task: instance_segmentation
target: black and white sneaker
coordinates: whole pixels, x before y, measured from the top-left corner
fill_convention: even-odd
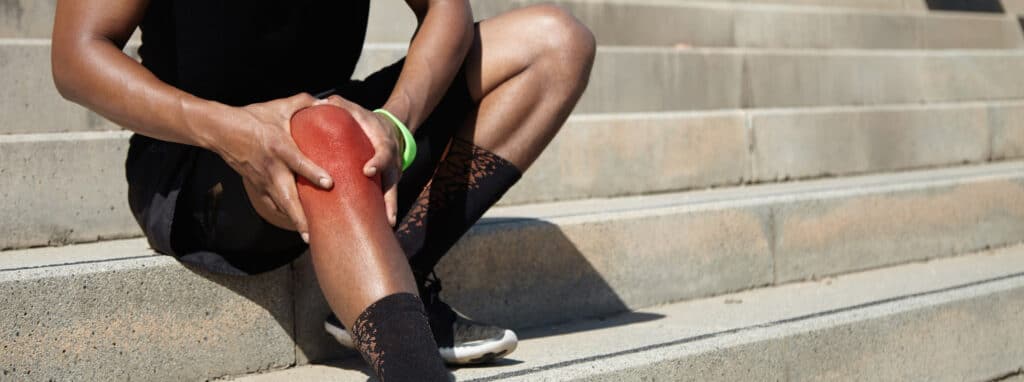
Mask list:
[[[436,278],[426,280],[426,284],[420,291],[429,319],[430,325],[441,356],[447,364],[462,365],[486,363],[504,357],[516,349],[518,342],[517,336],[512,330],[474,321],[453,310],[450,306],[439,299],[440,283]],[[325,320],[325,329],[344,347],[355,348],[352,337],[333,313]]]

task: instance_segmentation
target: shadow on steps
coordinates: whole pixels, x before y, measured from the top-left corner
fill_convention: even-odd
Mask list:
[[[531,328],[529,337],[560,335],[570,331],[588,330],[660,319],[659,315],[634,313],[609,320],[593,320],[588,325],[562,326],[557,324],[578,320],[609,316],[629,311],[629,307],[572,241],[558,226],[544,221],[526,218],[491,218],[482,220],[441,262],[437,271],[444,285],[442,297],[459,311],[475,319],[517,329]],[[348,368],[361,364],[355,352],[342,347],[323,331],[323,321],[329,311],[317,284],[310,260],[307,254],[292,264],[292,289],[295,299],[295,312],[268,311],[277,318],[283,329],[294,327],[292,334],[296,344],[296,364],[323,363]],[[215,276],[214,280],[265,307],[272,306],[253,288],[242,287],[235,281],[226,282]],[[501,362],[517,362],[514,357]],[[624,260],[621,266],[629,266]]]

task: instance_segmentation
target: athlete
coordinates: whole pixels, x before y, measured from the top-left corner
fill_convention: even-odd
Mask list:
[[[564,10],[551,6],[530,6],[474,23],[468,0],[407,0],[419,23],[405,58],[359,81],[350,79],[364,43],[370,0],[290,0],[58,0],[51,65],[59,93],[136,133],[131,139],[126,165],[130,207],[153,249],[196,267],[220,273],[250,275],[279,268],[310,249],[319,284],[334,314],[326,319],[326,328],[341,342],[357,349],[383,381],[448,379],[443,362],[458,364],[490,361],[515,349],[516,339],[512,331],[466,319],[439,299],[440,283],[432,273],[439,259],[520,177],[555,135],[586,88],[596,44],[590,31]],[[371,197],[347,195],[350,174],[336,171],[351,153],[330,151],[355,137],[343,131],[319,130],[325,140],[293,140],[290,121],[298,111],[319,105],[321,122],[343,119],[324,106],[343,109],[357,123],[370,148],[369,159],[355,168],[359,176],[380,180],[381,191]],[[141,64],[121,52],[136,27],[142,29]],[[296,179],[333,196],[342,207],[328,205],[296,187]],[[345,214],[345,210],[378,205],[376,214]],[[327,153],[311,159],[303,152]],[[323,219],[323,211],[340,211]]]

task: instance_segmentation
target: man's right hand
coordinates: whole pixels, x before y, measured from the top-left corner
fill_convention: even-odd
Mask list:
[[[295,178],[296,174],[325,189],[329,189],[334,185],[330,175],[301,152],[293,141],[290,130],[290,119],[299,110],[313,105],[318,101],[308,93],[233,109],[230,117],[222,120],[217,138],[211,148],[224,159],[226,163],[241,175],[251,202],[256,210],[269,222],[282,228],[297,230],[308,243],[308,225],[298,198]]]

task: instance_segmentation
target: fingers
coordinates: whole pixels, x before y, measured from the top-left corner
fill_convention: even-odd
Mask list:
[[[397,187],[400,174],[397,170],[394,170],[385,172],[382,178],[382,185],[385,190],[384,196],[386,216],[390,225],[394,227],[397,223],[398,197],[398,187]]]
[[[292,113],[293,115],[296,111],[315,105],[318,100],[310,94],[306,93],[300,93],[286,99],[289,108],[290,113],[288,113],[287,117],[290,118]]]
[[[285,162],[287,167],[300,176],[306,179],[325,190],[330,189],[333,185],[333,181],[329,173],[306,156],[300,151],[292,140],[287,143],[282,143],[273,147],[274,154]]]
[[[309,231],[308,224],[298,197],[296,185],[290,173],[286,169],[285,174],[275,176],[274,184],[271,197],[273,198],[276,205],[281,208],[293,223],[296,229],[307,244],[309,241]]]

